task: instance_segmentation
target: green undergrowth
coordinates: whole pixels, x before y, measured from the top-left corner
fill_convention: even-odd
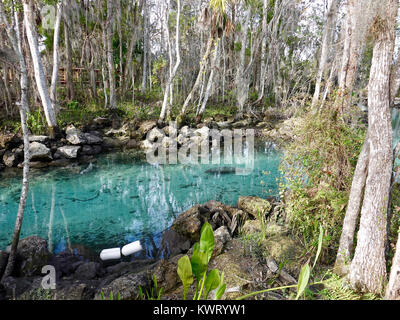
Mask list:
[[[286,151],[280,169],[284,178],[280,184],[281,195],[292,232],[302,238],[303,243],[306,248],[315,248],[320,226],[325,230],[323,238],[323,247],[321,261],[328,264],[333,262],[340,236],[355,166],[364,140],[365,130],[362,125],[351,126],[339,119],[334,112],[327,108],[319,114],[308,112],[300,116],[297,126],[294,130],[295,140],[286,146]]]

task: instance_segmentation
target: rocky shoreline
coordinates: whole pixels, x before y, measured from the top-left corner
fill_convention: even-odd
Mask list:
[[[278,229],[282,237],[289,238],[278,222],[281,208],[274,199],[264,199],[252,197],[240,197],[236,208],[211,200],[205,204],[195,206],[179,215],[172,227],[164,232],[158,254],[164,258],[157,260],[134,260],[130,262],[104,262],[99,259],[88,258],[81,252],[65,252],[54,255],[48,251],[46,241],[36,236],[29,237],[21,240],[18,247],[17,265],[14,274],[0,285],[0,299],[17,299],[26,300],[39,299],[84,300],[101,299],[101,293],[108,297],[112,291],[114,295],[119,293],[122,299],[140,299],[138,287],[151,288],[153,276],[156,276],[159,288],[163,288],[163,299],[181,299],[183,291],[176,270],[178,260],[185,254],[191,255],[194,243],[199,240],[201,228],[205,222],[209,222],[213,228],[215,237],[215,249],[209,267],[225,271],[228,290],[223,299],[232,299],[244,294],[253,288],[267,285],[267,280],[273,278],[281,284],[292,284],[296,281],[285,268],[279,268],[278,256],[271,256],[261,261],[248,253],[243,243],[238,237],[238,233],[251,235],[262,230],[258,218],[261,207],[262,214],[269,218],[269,225],[273,227],[275,235]],[[44,265],[52,265],[56,268],[57,286],[55,290],[47,290],[41,289],[42,276],[41,271]],[[4,270],[8,255],[6,251],[0,251],[0,276]],[[277,246],[282,247],[281,243],[277,241]],[[262,281],[256,280],[261,275]]]
[[[235,121],[234,117],[227,117],[222,115],[205,119],[202,123],[195,127],[183,126],[178,127],[171,138],[173,128],[166,126],[160,126],[154,119],[141,122],[135,121],[124,122],[103,118],[95,118],[91,124],[77,129],[72,123],[54,139],[47,136],[37,136],[33,135],[29,136],[31,159],[31,168],[40,169],[50,167],[64,167],[76,161],[90,162],[96,155],[116,150],[133,150],[141,152],[150,149],[153,142],[160,142],[165,148],[175,142],[178,148],[186,144],[195,143],[199,145],[203,142],[202,138],[212,130],[226,130],[254,128],[256,137],[270,140],[278,144],[291,139],[291,129],[294,122],[290,119],[280,123],[277,119],[271,120],[270,116],[261,119],[247,114],[244,120]],[[10,132],[0,133],[0,171],[12,167],[22,168],[23,160],[23,140],[21,135]]]

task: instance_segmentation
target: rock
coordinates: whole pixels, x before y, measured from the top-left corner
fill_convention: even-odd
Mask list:
[[[149,131],[156,127],[157,124],[156,121],[146,121],[142,123],[141,124],[138,130],[142,137],[145,137]]]
[[[254,217],[257,218],[261,215],[265,215],[270,213],[272,206],[269,201],[260,198],[254,197],[240,197],[238,201],[238,208],[248,213]]]
[[[217,122],[217,125],[219,129],[229,129],[231,127],[231,123],[229,122],[226,121],[222,122]]]
[[[18,153],[16,153],[8,150],[4,153],[3,157],[3,161],[6,167],[13,167],[17,165],[19,161],[20,157],[19,157]]]
[[[0,280],[5,270],[8,260],[9,253],[2,251],[0,251]]]
[[[70,163],[71,162],[67,159],[58,159],[53,161],[52,160],[49,164],[48,162],[48,166],[53,167],[64,167],[69,165]]]
[[[145,141],[141,141],[139,145],[140,149],[144,150],[145,151],[151,150],[153,148],[153,144],[148,140],[143,140]]]
[[[196,205],[183,213],[179,215],[175,222],[172,226],[171,229],[175,231],[180,235],[188,239],[193,243],[199,241],[200,237],[200,233],[202,225],[209,220],[210,216],[210,212],[202,206]]]
[[[103,147],[106,149],[115,149],[120,148],[124,145],[123,144],[119,139],[107,137],[104,137],[103,140]]]
[[[72,144],[72,145],[76,145],[88,143],[87,142],[85,135],[78,129],[73,125],[71,125],[67,127],[66,132],[66,136],[67,134],[66,140]]]
[[[223,226],[214,231],[215,245],[213,253],[213,257],[215,257],[221,254],[225,250],[226,246],[227,243],[232,239],[227,227]]]
[[[99,127],[104,127],[110,124],[110,120],[106,118],[100,117],[98,117],[93,120],[93,123]]]
[[[261,123],[257,124],[256,128],[261,129],[270,129],[270,130],[272,129],[272,125],[268,122],[259,122]]]
[[[157,142],[162,141],[165,137],[163,131],[157,128],[153,128],[148,132],[146,136],[146,140],[148,140],[151,142]]]
[[[102,150],[101,146],[95,145],[92,146],[88,145],[84,145],[82,148],[81,154],[84,155],[95,155],[100,154]]]
[[[187,238],[179,234],[174,230],[172,229],[171,229],[164,231],[161,243],[161,248],[163,257],[173,257],[179,254],[185,253],[190,249],[191,243]]]
[[[91,280],[95,278],[98,272],[100,266],[98,263],[92,262],[87,262],[89,263],[84,263],[82,264],[76,269],[75,274],[75,278],[81,280]]]
[[[50,137],[46,136],[38,136],[32,135],[34,136],[29,136],[29,141],[30,143],[37,142],[42,143],[44,144],[50,140]]]
[[[171,137],[176,137],[178,135],[178,131],[175,127],[171,126],[167,126],[162,129],[165,135]]]
[[[17,252],[17,264],[16,269],[19,275],[22,276],[29,277],[35,275],[41,275],[41,271],[42,267],[48,264],[48,261],[51,256],[50,252],[48,250],[47,245],[47,241],[37,236],[32,236],[27,238],[20,240],[18,245]]]
[[[140,300],[139,287],[146,288],[149,283],[149,277],[146,269],[139,272],[125,275],[114,280],[109,284],[104,286],[97,292],[95,296],[95,300],[101,300],[101,292],[103,292],[105,297],[109,297],[111,292],[112,292],[115,297],[119,293],[122,300]]]
[[[185,137],[189,137],[193,136],[194,132],[193,129],[192,129],[187,126],[185,126],[180,129],[180,134],[181,134]]]
[[[94,145],[101,144],[103,141],[103,139],[97,135],[96,135],[92,133],[84,133],[84,136],[87,144],[90,145]]]
[[[250,255],[244,258],[243,253],[245,250],[242,243],[237,239],[233,239],[226,244],[227,249],[226,252],[221,254],[210,261],[209,269],[218,269],[220,273],[224,271],[224,282],[227,287],[226,291],[221,300],[233,300],[247,293],[265,289],[268,280],[272,279],[272,273],[270,273],[269,269],[257,259]],[[213,297],[211,294],[210,296],[211,300]]]
[[[163,148],[169,149],[171,147],[176,150],[177,148],[177,141],[175,139],[168,137],[164,137],[161,144]]]
[[[41,169],[45,168],[49,166],[49,163],[47,162],[40,162],[42,161],[32,162],[31,160],[30,164],[30,168],[35,169]],[[18,165],[18,167],[23,167],[23,164],[19,164],[21,165]]]
[[[6,291],[6,296],[10,299],[15,299],[25,292],[30,289],[32,285],[32,281],[28,278],[23,278],[7,277],[4,281],[3,283],[4,289],[2,289]]]
[[[206,126],[204,126],[200,129],[198,129],[194,131],[194,133],[196,136],[200,136],[205,139],[209,139],[208,138],[210,134],[210,129]]]
[[[168,260],[162,260],[157,266],[153,272],[157,279],[158,285],[161,288],[163,288],[163,292],[169,292],[177,288],[182,284],[180,279],[177,273],[177,266],[179,259],[184,255],[178,255]]]
[[[124,126],[119,129],[112,129],[106,132],[105,135],[108,137],[113,137],[124,136],[124,137],[128,136],[128,124],[125,124]]]
[[[44,145],[44,144],[37,142],[33,142],[31,143],[30,144],[30,152],[31,160],[52,160],[51,150]]]
[[[242,234],[247,235],[253,235],[257,233],[261,233],[262,231],[262,226],[260,221],[258,220],[247,220],[244,224],[241,231],[242,231]]]
[[[79,146],[66,146],[58,148],[56,153],[60,156],[69,159],[76,159],[78,156],[78,151],[82,148]]]
[[[242,120],[237,122],[236,122],[232,124],[232,127],[236,129],[237,128],[242,128],[247,127],[251,125],[251,122],[248,120]]]
[[[138,143],[135,139],[130,139],[126,145],[126,148],[130,150],[130,149],[134,149],[138,148],[139,144]]]
[[[0,134],[0,149],[11,149],[16,147],[23,143],[22,137],[18,135],[11,133],[7,134]]]

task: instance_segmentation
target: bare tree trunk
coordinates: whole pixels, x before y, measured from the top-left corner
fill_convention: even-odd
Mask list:
[[[75,94],[72,76],[72,69],[73,65],[72,60],[72,52],[70,34],[71,31],[70,26],[70,20],[69,16],[70,12],[66,13],[66,20],[68,21],[64,21],[64,36],[65,44],[66,71],[65,77],[68,95],[68,97],[71,101],[75,99]],[[67,7],[66,8],[68,11]]]
[[[116,94],[115,75],[113,53],[113,14],[114,8],[112,0],[107,0],[107,19],[106,23],[107,43],[107,61],[109,78],[110,98],[110,103],[109,107],[114,110],[117,106]]]
[[[394,49],[395,33],[395,21],[397,13],[398,0],[379,1],[379,11],[375,14],[373,29],[375,40],[368,92],[369,116],[369,134],[370,152],[365,192],[361,214],[360,227],[357,239],[357,245],[354,258],[350,267],[349,279],[352,287],[365,292],[370,292],[378,294],[382,293],[386,279],[386,266],[385,251],[387,228],[387,209],[392,172],[393,155],[392,146],[392,130],[390,108],[390,75]]]
[[[50,93],[50,98],[54,106],[58,105],[57,104],[57,87],[59,68],[59,48],[60,28],[62,15],[63,5],[63,1],[60,1],[57,5],[57,11],[55,27],[54,31],[53,50],[53,66],[51,82]],[[57,107],[55,107],[55,113],[58,113]]]
[[[143,0],[143,8],[144,6],[143,13],[143,68],[142,83],[142,87],[141,91],[143,95],[144,94],[146,90],[147,84],[147,78],[148,74],[147,70],[148,64],[148,43],[149,39],[148,30],[148,5],[147,0]]]
[[[206,64],[211,52],[212,44],[213,46],[213,39],[211,35],[210,33],[210,35],[207,46],[206,52],[203,57],[200,63],[200,69],[196,80],[194,85],[193,86],[191,91],[187,97],[182,108],[181,113],[185,115],[187,108],[189,104],[193,98],[194,94],[198,89],[204,72],[205,72]]]
[[[217,60],[218,62],[219,52],[219,47],[220,39],[217,39],[216,42],[214,55],[211,67],[211,71],[209,77],[205,94],[204,99],[203,99],[201,108],[197,115],[199,116],[203,115],[209,98],[215,72],[216,66]]]
[[[239,63],[236,76],[236,97],[238,105],[239,117],[243,114],[244,109],[244,105],[247,100],[248,96],[248,80],[246,79],[248,76],[245,72],[245,64],[246,52],[248,40],[248,32],[249,24],[251,13],[251,8],[247,8],[245,15],[245,20],[242,25],[241,50],[240,52]]]
[[[389,281],[386,291],[385,299],[390,300],[400,300],[400,236],[397,241],[396,249],[392,264]],[[400,235],[400,231],[399,229],[399,233]]]
[[[266,62],[267,40],[267,31],[268,24],[267,20],[268,16],[268,10],[269,2],[268,0],[264,0],[263,3],[263,10],[262,31],[262,36],[261,57],[261,63],[260,78],[259,89],[260,91],[257,103],[261,101],[264,97],[265,92],[265,88],[266,66]]]
[[[315,107],[320,98],[321,86],[324,76],[329,55],[330,48],[332,44],[332,40],[336,24],[338,10],[339,4],[339,0],[329,0],[326,15],[326,20],[324,28],[323,40],[322,41],[321,56],[317,78],[315,90],[312,102],[312,107]]]
[[[346,275],[349,271],[348,269],[351,262],[351,256],[353,252],[353,247],[354,237],[362,201],[367,177],[369,156],[369,145],[368,136],[367,136],[358,160],[354,175],[344,222],[338,251],[334,269],[335,272],[340,275]]]
[[[27,198],[29,186],[29,173],[30,167],[29,163],[30,159],[30,147],[28,133],[29,135],[26,118],[26,112],[28,109],[28,96],[27,98],[28,85],[27,70],[25,60],[23,55],[19,23],[18,13],[15,12],[13,6],[11,14],[12,25],[9,24],[5,14],[3,3],[0,0],[0,21],[7,26],[7,32],[9,39],[18,58],[21,75],[20,77],[21,93],[21,100],[19,105],[24,144],[24,155],[23,174],[22,187],[20,199],[11,247],[10,253],[5,271],[1,280],[2,283],[6,278],[12,274],[15,265],[17,254],[17,250]]]
[[[50,98],[49,91],[47,87],[41,56],[38,45],[38,40],[33,17],[33,0],[23,0],[24,16],[24,24],[32,58],[35,75],[36,82],[41,99],[44,111],[46,118],[50,131],[50,135],[54,136],[57,125],[56,117],[54,108]]]
[[[173,82],[180,64],[181,62],[180,49],[179,45],[180,27],[180,15],[181,11],[180,4],[180,0],[177,0],[177,16],[176,35],[176,39],[175,48],[177,57],[176,58],[176,62],[174,68],[171,73],[167,83],[166,89],[165,90],[163,103],[159,121],[162,122],[165,120],[165,116],[169,117],[170,112],[171,104],[168,104],[168,98],[173,88]],[[168,36],[168,42],[169,40],[169,31],[167,32]],[[167,22],[167,26],[168,28],[168,24]]]

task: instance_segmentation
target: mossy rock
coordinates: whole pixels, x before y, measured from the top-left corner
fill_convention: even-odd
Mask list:
[[[271,204],[268,200],[260,198],[254,197],[240,197],[238,201],[238,208],[248,213],[254,217],[254,218],[258,218],[261,215],[265,215],[271,212],[272,208]]]

